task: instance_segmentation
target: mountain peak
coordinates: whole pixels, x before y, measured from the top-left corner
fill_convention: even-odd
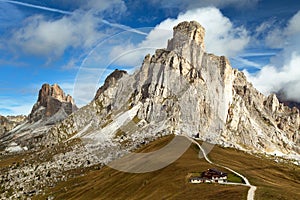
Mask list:
[[[62,102],[69,102],[73,104],[74,104],[72,96],[70,99],[70,95],[65,95],[64,91],[61,88],[57,83],[54,83],[51,87],[48,83],[44,83],[46,84],[43,84],[39,92],[38,101],[41,102],[41,105],[45,105],[47,96],[50,96]]]
[[[97,99],[100,95],[101,94],[110,86],[114,85],[116,82],[118,80],[123,77],[124,74],[128,74],[127,73],[125,70],[121,70],[115,69],[105,80],[104,85],[100,87],[97,91],[95,96],[94,99]]]
[[[178,24],[178,25],[173,28],[173,39],[169,40],[167,49],[170,50],[174,50],[179,49],[188,44],[189,46],[192,42],[193,43],[199,46],[203,49],[205,48],[204,45],[205,29],[198,22],[194,21],[190,21],[190,22],[185,21]]]
[[[75,108],[76,110],[77,108],[73,99],[70,95],[65,95],[64,91],[61,89],[59,85],[55,83],[52,86],[47,83],[44,83],[39,91],[39,93],[37,103],[33,106],[32,110],[29,116],[29,119],[31,122],[40,120],[44,117],[50,117],[57,113],[62,107],[64,110],[67,114],[71,114]]]

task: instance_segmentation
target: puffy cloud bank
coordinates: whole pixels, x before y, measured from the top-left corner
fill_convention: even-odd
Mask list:
[[[110,35],[101,30],[101,25],[110,25],[107,21],[103,21],[103,15],[108,12],[114,10],[122,14],[126,9],[125,3],[121,0],[103,1],[102,0],[98,1],[94,0],[86,2],[77,0],[73,3],[79,6],[78,8],[71,12],[63,11],[46,7],[37,6],[32,4],[27,4],[23,6],[32,7],[44,10],[59,13],[64,15],[60,17],[50,18],[43,15],[34,15],[27,18],[24,22],[22,27],[14,30],[10,39],[10,44],[13,48],[17,48],[28,54],[39,55],[50,57],[57,57],[63,55],[64,52],[70,48],[77,48],[79,47],[85,49],[91,48],[100,39]]]
[[[263,93],[267,95],[271,93],[283,92],[288,100],[300,102],[300,46],[299,48],[300,40],[300,10],[289,21],[285,28],[275,28],[268,33],[266,37],[266,44],[271,47],[275,48],[280,48],[283,50],[279,54],[272,58],[270,64],[264,67],[256,74],[252,74],[246,73],[251,82],[253,82],[254,86],[258,89]]]
[[[160,23],[149,35],[148,40],[152,41],[152,38],[157,38],[160,34],[160,30],[170,30],[179,23],[183,21],[196,21],[200,23],[204,27],[206,31],[205,42],[207,51],[219,55],[224,55],[229,57],[234,56],[238,53],[242,51],[249,42],[249,37],[247,31],[244,27],[238,27],[234,26],[230,19],[224,16],[220,11],[220,10],[214,7],[206,7],[187,11],[187,12],[179,14],[176,19],[167,19]],[[165,37],[161,39],[165,39],[161,43],[166,43]]]
[[[129,44],[124,43],[114,47],[110,55],[110,59],[116,58],[125,53],[135,51],[135,53],[129,53],[118,60],[117,64],[124,65],[129,65],[136,66],[141,63],[141,59],[148,53],[153,53],[154,49],[167,47],[167,41],[172,37],[173,31],[173,27],[184,21],[197,21],[205,28],[206,32],[205,42],[207,51],[219,55],[224,55],[230,57],[232,57],[244,50],[250,39],[247,31],[243,26],[237,27],[215,7],[206,7],[192,10],[179,14],[176,18],[169,18],[163,21],[151,30],[144,40],[138,44],[129,43]],[[152,51],[148,52],[150,48]]]

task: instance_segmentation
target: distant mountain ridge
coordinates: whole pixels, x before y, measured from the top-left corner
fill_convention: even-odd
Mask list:
[[[37,102],[34,105],[30,114],[29,115],[29,121],[31,122],[35,122],[39,120],[44,118],[48,118],[53,116],[61,109],[68,115],[77,110],[78,109],[74,102],[72,97],[69,95],[65,95],[64,91],[62,90],[58,84],[54,84],[51,86],[48,84],[43,84],[41,89],[40,89]]]
[[[0,136],[5,133],[11,130],[18,125],[23,122],[26,118],[27,117],[23,115],[13,116],[1,116],[0,114]]]
[[[292,100],[289,100],[286,96],[283,91],[280,91],[276,93],[276,95],[281,103],[282,103],[287,106],[291,108],[296,107],[298,109],[300,109],[300,103]]]
[[[48,84],[43,84],[39,92],[37,102],[33,106],[31,113],[25,118],[17,124],[4,132],[0,138],[2,148],[6,147],[7,151],[12,151],[26,149],[30,148],[34,143],[34,138],[40,137],[47,132],[48,129],[53,125],[63,120],[69,115],[78,109],[73,99],[70,95],[65,95],[64,91],[60,87],[58,84],[53,84],[52,86]],[[10,145],[12,142],[13,146]]]

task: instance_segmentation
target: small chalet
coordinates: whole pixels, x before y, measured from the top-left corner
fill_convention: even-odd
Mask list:
[[[201,177],[194,177],[190,178],[190,182],[193,183],[222,183],[227,182],[227,173],[222,172],[217,170],[218,169],[209,169],[203,172],[202,171]]]

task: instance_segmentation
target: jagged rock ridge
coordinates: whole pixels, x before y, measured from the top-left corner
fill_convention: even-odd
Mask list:
[[[279,103],[275,95],[267,97],[256,90],[247,80],[243,73],[231,67],[228,59],[223,56],[216,56],[205,52],[204,37],[205,31],[201,24],[194,22],[182,22],[174,28],[173,38],[169,41],[166,49],[158,49],[153,56],[146,56],[140,69],[131,75],[118,71],[109,76],[104,85],[98,91],[93,101],[65,120],[52,128],[42,142],[57,142],[72,137],[95,139],[102,148],[114,148],[116,153],[103,150],[102,158],[108,158],[112,159],[123,150],[134,148],[148,139],[154,139],[162,135],[177,133],[185,133],[189,135],[199,133],[200,138],[206,141],[236,148],[258,152],[293,154],[299,153],[299,138],[300,118],[298,109],[291,109]],[[128,117],[124,121],[124,116]]]

